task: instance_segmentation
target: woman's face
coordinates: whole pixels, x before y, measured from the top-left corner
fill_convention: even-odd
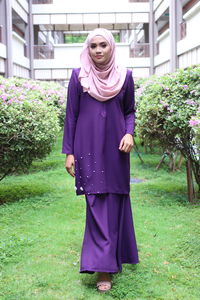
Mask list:
[[[89,47],[89,54],[92,59],[96,65],[103,65],[107,64],[110,58],[111,54],[111,48],[109,44],[105,38],[101,36],[96,36],[91,39]]]

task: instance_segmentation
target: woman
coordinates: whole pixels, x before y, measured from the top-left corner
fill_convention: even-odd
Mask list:
[[[100,292],[108,291],[111,287],[111,279],[110,274],[120,272],[122,268],[121,263],[127,263],[134,264],[138,263],[138,254],[134,231],[129,193],[130,189],[130,152],[133,146],[134,120],[134,86],[131,71],[117,65],[115,58],[115,44],[113,36],[108,30],[97,28],[88,35],[81,54],[81,68],[73,70],[68,89],[67,109],[64,129],[63,146],[62,152],[67,154],[65,165],[67,172],[75,178],[75,187],[77,195],[85,194],[87,207],[85,232],[81,256],[80,273],[98,273],[97,288]]]

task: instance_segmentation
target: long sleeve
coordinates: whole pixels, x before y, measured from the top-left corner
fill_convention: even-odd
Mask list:
[[[127,86],[125,91],[124,100],[124,115],[125,121],[126,133],[128,133],[132,135],[134,134],[135,122],[135,98],[134,87],[134,83],[131,70],[130,72],[129,70],[129,76]]]
[[[80,91],[80,87],[78,79],[78,77],[75,70],[73,70],[72,73],[69,83],[68,88],[67,96],[66,115],[64,125],[64,133],[63,138],[62,153],[70,154],[74,154],[74,140],[76,127],[76,123],[78,118],[79,111]]]

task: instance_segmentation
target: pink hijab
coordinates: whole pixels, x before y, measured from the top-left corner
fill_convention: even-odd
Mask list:
[[[125,67],[120,66],[116,64],[115,57],[115,47],[116,49],[115,42],[113,36],[111,32],[105,29],[101,28],[97,28],[90,33],[87,38],[83,47],[80,58],[81,64],[81,69],[79,75],[79,80],[83,88],[83,92],[88,92],[91,96],[100,101],[105,101],[117,95],[120,91],[124,83],[126,76],[127,71]],[[88,49],[92,38],[99,35],[105,38],[111,47],[111,54],[109,62],[102,68],[97,67],[94,62],[91,58],[89,54],[89,50]]]

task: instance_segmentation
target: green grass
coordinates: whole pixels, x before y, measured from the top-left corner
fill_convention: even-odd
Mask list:
[[[141,151],[145,164],[141,164],[136,154],[132,154],[132,161],[131,176],[145,180],[141,183],[131,185],[131,199],[140,260],[139,265],[123,265],[123,273],[113,276],[113,288],[107,295],[101,295],[96,292],[95,287],[96,275],[79,274],[79,261],[84,229],[85,217],[85,205],[84,196],[75,196],[73,184],[73,179],[66,174],[64,167],[64,155],[60,155],[61,143],[61,138],[59,138],[56,147],[49,157],[43,161],[35,163],[28,174],[7,177],[0,185],[0,201],[5,204],[0,206],[0,222],[1,230],[0,253],[0,299],[5,300],[63,300],[124,299],[133,300],[154,299],[158,300],[163,299],[169,300],[180,299],[196,300],[200,299],[200,210],[199,204],[193,205],[188,204],[185,169],[171,174],[165,164],[158,171],[154,170],[160,159],[160,154],[146,154]]]

